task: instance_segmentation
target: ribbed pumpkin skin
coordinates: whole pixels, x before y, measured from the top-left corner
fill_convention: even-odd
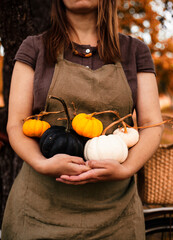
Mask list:
[[[76,115],[73,120],[72,122],[72,126],[75,131],[80,135],[88,138],[92,138],[100,136],[103,130],[103,125],[101,121],[93,117],[92,118],[88,115],[84,113],[79,113],[81,114]]]
[[[139,140],[139,134],[137,130],[133,128],[128,128],[127,126],[127,132],[126,134],[124,128],[117,128],[113,133],[114,135],[118,135],[119,136],[123,139],[127,146],[129,148],[135,145]]]
[[[127,146],[120,136],[111,134],[107,135],[102,135],[98,137],[88,140],[86,144],[85,143],[84,154],[86,160],[96,160],[103,161],[107,159],[115,161],[115,160],[121,163],[125,161],[128,155],[128,150]]]
[[[49,128],[50,128],[50,124],[48,122],[39,120],[37,119],[28,119],[30,120],[26,120],[23,125],[23,132],[26,136],[33,137],[41,137],[45,131]]]
[[[66,131],[65,127],[61,126],[53,126],[47,130],[42,136],[40,140],[40,148],[42,153],[46,158],[50,158],[56,154],[61,153],[67,154],[73,156],[78,156],[83,158],[84,148],[85,143],[87,140],[78,135],[72,130],[70,132],[66,132]]]

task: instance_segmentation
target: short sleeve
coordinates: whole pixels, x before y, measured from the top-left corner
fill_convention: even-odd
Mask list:
[[[156,74],[155,73],[155,69],[151,54],[149,47],[143,42],[139,40],[138,41],[138,42],[136,54],[136,58],[137,72],[148,72]]]
[[[19,48],[15,56],[14,61],[19,61],[24,63],[28,65],[34,69],[35,69],[36,60],[37,56],[37,52],[34,45],[34,37],[32,36],[28,36],[22,43]]]

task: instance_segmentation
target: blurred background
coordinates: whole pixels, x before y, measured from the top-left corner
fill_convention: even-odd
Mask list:
[[[0,207],[0,224],[2,219],[4,208],[9,191],[14,180],[21,166],[22,161],[18,158],[9,145],[6,133],[6,128],[8,108],[8,101],[11,77],[11,75],[13,68],[13,60],[18,47],[27,36],[37,34],[43,32],[49,24],[50,19],[49,15],[51,0],[1,0],[0,3]],[[119,28],[120,32],[131,35],[144,41],[149,47],[155,64],[160,100],[160,107],[163,115],[173,116],[173,0],[140,0],[136,1],[132,0],[120,0],[119,5]],[[162,140],[162,143],[173,143],[173,130],[170,124],[166,125]]]
[[[173,0],[163,1],[165,0],[151,0],[127,1],[121,0],[119,11],[120,31],[126,34],[129,34],[144,41],[148,45],[150,49],[155,66],[160,99],[160,106],[163,115],[169,116],[173,116]],[[165,130],[162,139],[161,143],[166,144],[173,143],[173,130],[170,124],[165,124]]]

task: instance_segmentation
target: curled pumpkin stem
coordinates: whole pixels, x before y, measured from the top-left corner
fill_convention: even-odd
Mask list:
[[[63,106],[67,119],[67,123],[66,132],[69,132],[72,127],[71,125],[71,121],[69,113],[67,106],[65,102],[62,98],[50,95],[49,98],[50,99],[54,99],[60,101]]]
[[[127,118],[132,117],[132,114],[129,114],[125,116],[112,123],[106,127],[102,133],[102,135],[105,135],[108,129],[109,129],[120,122],[121,122]]]
[[[46,104],[44,110],[42,111],[38,114],[32,115],[28,117],[23,120],[24,122],[30,119],[35,118],[39,120],[42,119],[40,118],[46,115],[52,114],[56,114],[64,112],[64,110],[60,111],[51,112],[47,112],[47,108],[48,108],[49,101],[46,101]],[[48,99],[51,99],[51,96],[48,96]]]
[[[73,115],[76,116],[77,114],[77,109],[74,102],[71,103],[74,110]],[[57,118],[57,120],[67,120],[67,118],[65,117],[63,118]],[[71,118],[71,122],[73,119],[74,118]]]
[[[156,127],[169,122],[171,123],[172,122],[173,124],[173,118],[169,119],[163,121],[159,123],[154,124],[146,126],[135,126],[133,127],[129,125],[126,123],[126,126],[130,128],[139,129],[144,129],[154,127]]]
[[[138,129],[142,129],[154,127],[159,126],[168,122],[173,122],[173,119],[170,119],[163,121],[159,123],[147,126],[143,126],[135,127],[134,128]]]
[[[74,111],[73,115],[76,116],[77,114],[77,109],[74,102],[70,103],[72,104]]]
[[[120,119],[121,119],[120,115],[119,115],[118,111],[110,110],[104,110],[106,111],[99,112],[95,112],[91,114],[90,113],[91,118],[94,116],[106,113],[111,113],[115,115]],[[127,129],[126,124],[124,121],[121,121],[122,124],[124,128],[124,132],[127,133]]]
[[[52,112],[47,112],[43,111],[38,114],[29,116],[23,120],[24,122],[30,119],[34,118],[40,120],[43,116],[51,114],[56,114],[64,112],[64,110],[60,111]]]

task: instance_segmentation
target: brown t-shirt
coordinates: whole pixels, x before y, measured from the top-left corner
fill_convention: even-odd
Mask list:
[[[54,70],[54,66],[47,65],[45,59],[44,54],[45,52],[41,34],[36,36],[30,36],[25,39],[21,45],[15,57],[15,61],[19,61],[27,64],[32,67],[35,71],[34,84],[34,99],[33,112],[36,113],[41,111],[44,107],[46,98],[48,91],[52,78]],[[127,80],[132,91],[132,95],[134,103],[134,109],[136,105],[137,95],[137,72],[148,72],[155,73],[154,65],[151,56],[148,46],[141,41],[135,38],[121,34],[119,34],[120,46],[122,60],[122,64]],[[78,64],[81,64],[94,70],[98,69],[104,65],[104,62],[100,59],[96,48],[89,45],[81,45],[75,44],[75,49],[82,53],[86,53],[91,52],[93,53],[92,57],[86,58],[79,56],[73,55],[71,47],[64,51],[64,57],[65,59]]]

